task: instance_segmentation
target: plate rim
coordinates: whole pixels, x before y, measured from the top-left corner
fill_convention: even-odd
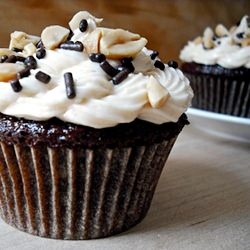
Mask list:
[[[210,119],[222,121],[238,124],[250,125],[250,120],[249,118],[245,118],[234,116],[223,114],[218,113],[204,110],[194,108],[190,108],[187,110],[187,114],[193,115]]]

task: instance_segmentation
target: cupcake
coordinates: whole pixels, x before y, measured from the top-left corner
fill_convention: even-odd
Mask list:
[[[239,117],[250,118],[250,37],[249,16],[244,16],[238,24],[228,29],[219,23],[214,30],[208,27],[205,30],[203,34],[187,44],[182,50],[180,54],[180,58],[183,62],[182,69],[186,76],[190,79],[191,85],[195,94],[192,103],[193,108]]]
[[[120,29],[105,28],[100,26],[102,19],[96,18],[86,11],[80,11],[69,21],[69,28],[56,25],[46,27],[42,32],[40,37],[34,36],[18,31],[11,33],[10,49],[1,49],[0,82],[0,215],[5,222],[22,231],[44,237],[60,239],[90,239],[110,236],[125,231],[138,223],[146,216],[160,175],[173,145],[182,129],[188,122],[185,112],[190,104],[193,94],[188,80],[172,61],[168,64],[161,62],[156,51],[149,50],[145,47],[147,40],[139,35]]]

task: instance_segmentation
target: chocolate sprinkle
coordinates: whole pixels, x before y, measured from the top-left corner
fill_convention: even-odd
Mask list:
[[[14,92],[20,92],[22,89],[22,87],[18,79],[13,80],[9,81],[10,84]]]
[[[37,65],[36,59],[32,56],[28,56],[25,60],[24,63],[25,65],[32,69],[36,69]]]
[[[69,99],[71,99],[75,97],[76,95],[75,90],[73,77],[72,73],[68,72],[64,74],[64,78],[66,90],[66,94]]]
[[[42,42],[42,40],[41,40],[37,43],[36,47],[39,48],[44,48],[44,46]]]
[[[135,69],[132,63],[133,58],[124,58],[120,60],[122,61],[121,62],[122,66],[123,66],[129,70],[130,72],[134,72]]]
[[[177,67],[178,69],[178,63],[176,61],[172,60],[171,59],[168,63],[168,66],[176,69]]]
[[[43,47],[39,49],[38,49],[36,53],[36,57],[39,59],[41,59],[45,57],[46,55],[46,51]]]
[[[119,72],[124,70],[127,69],[126,67],[122,65],[118,65],[116,68]]]
[[[104,54],[98,53],[91,53],[89,56],[89,58],[91,61],[100,63],[104,61],[105,59],[106,61],[106,58]]]
[[[154,64],[155,67],[161,69],[159,70],[164,70],[165,69],[165,65],[161,62],[162,61],[156,60]]]
[[[26,58],[21,56],[16,56],[16,60],[20,62],[24,62]]]
[[[120,72],[112,66],[106,59],[105,61],[104,61],[100,63],[100,67],[110,76],[113,77],[118,73]]]
[[[79,28],[81,32],[85,32],[86,31],[88,27],[88,23],[86,19],[82,19],[79,24]]]
[[[40,71],[36,73],[35,78],[40,81],[46,84],[50,82],[49,81],[51,80],[51,77],[47,74],[41,71]]]
[[[241,33],[237,33],[236,36],[238,39],[243,39],[245,34],[244,32],[239,32]]]
[[[26,68],[21,71],[17,73],[17,78],[20,79],[24,77],[26,77],[30,75],[30,70],[28,67]]]
[[[120,83],[125,79],[127,78],[130,72],[129,69],[124,69],[124,70],[120,72],[115,76],[112,78],[112,82],[115,86],[116,85]]]
[[[10,49],[15,52],[22,52],[22,49],[12,47],[14,48]]]
[[[150,56],[153,61],[159,54],[159,52],[157,51],[153,51],[153,52]]]
[[[7,55],[3,55],[0,60],[1,63],[5,62],[8,58],[8,56]]]
[[[78,41],[74,43],[73,41],[69,41],[65,43],[63,43],[59,46],[61,47],[59,48],[67,50],[72,50],[82,52],[84,48],[83,44],[79,41]]]
[[[16,63],[17,60],[15,55],[12,55],[8,57],[5,61],[5,63]]]
[[[74,34],[72,30],[70,28],[70,32],[67,38],[68,41],[72,38]]]

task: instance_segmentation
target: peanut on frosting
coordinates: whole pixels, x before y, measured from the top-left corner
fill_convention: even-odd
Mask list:
[[[70,32],[69,29],[63,27],[58,25],[52,25],[54,26],[49,26],[47,27],[42,31],[41,38],[42,41],[44,46],[49,49],[53,49],[57,48],[59,44],[65,42]]]
[[[147,93],[150,105],[154,108],[159,108],[164,105],[169,96],[169,92],[152,76],[150,76],[147,85]]]
[[[15,48],[20,49],[22,50],[26,45],[31,43],[35,45],[39,42],[40,38],[37,36],[29,35],[24,32],[18,31],[14,31],[16,32],[11,33],[11,39],[9,47],[11,49]]]
[[[70,21],[69,24],[69,28],[70,26],[71,30],[75,30],[79,28],[79,23],[80,25],[81,20],[86,19],[86,20],[88,19],[92,20],[95,24],[99,24],[101,23],[103,19],[101,18],[97,18],[90,14],[89,12],[85,11],[81,11],[77,13],[76,13]]]
[[[205,29],[202,37],[200,36],[197,37],[192,41],[197,45],[202,43],[205,49],[211,49],[216,47],[221,44],[221,40],[225,38],[231,37],[232,38],[227,40],[233,45],[239,45],[243,47],[249,46],[250,30],[250,28],[248,22],[248,16],[244,16],[238,26],[233,26],[228,30],[224,25],[220,24],[217,25],[214,30],[209,27]]]
[[[0,64],[0,81],[3,82],[8,82],[8,81],[16,78],[16,74],[25,68],[24,67],[24,66],[19,64],[7,63],[2,63],[4,64]]]
[[[141,51],[143,47],[147,44],[147,40],[144,38],[140,37],[140,35],[132,33],[128,31],[120,29],[111,29],[103,28],[101,32],[100,47],[100,52],[104,54],[107,58],[115,59],[125,57],[133,57]]]

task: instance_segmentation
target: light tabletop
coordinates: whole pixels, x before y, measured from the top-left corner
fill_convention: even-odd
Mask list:
[[[250,144],[243,143],[222,138],[210,136],[190,126],[186,127],[178,139],[163,171],[148,215],[140,224],[126,232],[109,238],[85,241],[68,241],[44,239],[21,232],[7,225],[0,219],[0,250],[17,250],[44,249],[49,250],[60,249],[109,250],[135,249],[152,250],[157,249],[213,250],[222,249],[233,250],[250,249]]]

